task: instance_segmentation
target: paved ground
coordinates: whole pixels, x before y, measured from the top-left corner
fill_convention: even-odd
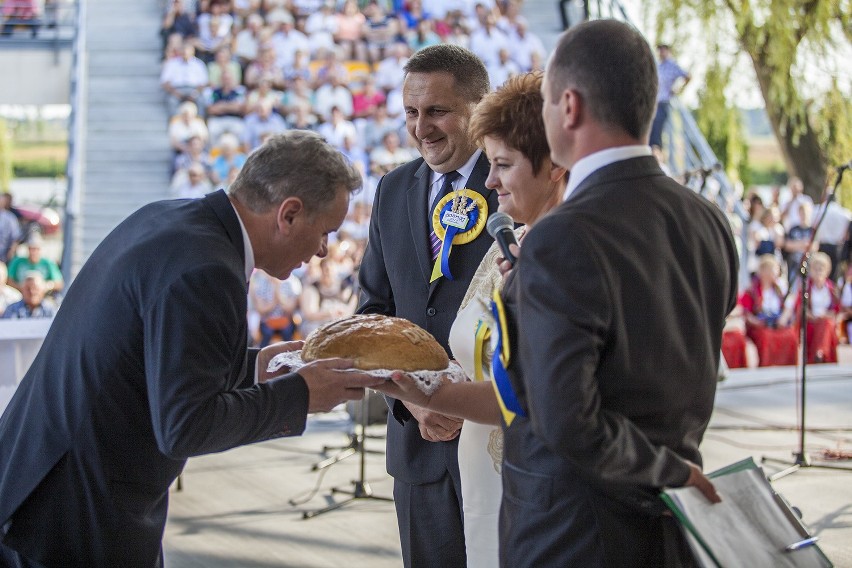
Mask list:
[[[340,414],[315,419],[304,437],[263,443],[221,454],[191,460],[185,475],[185,491],[172,494],[170,518],[165,539],[167,565],[171,568],[292,567],[401,567],[393,506],[389,503],[362,500],[325,516],[303,521],[300,511],[325,506],[329,487],[343,485],[357,477],[358,463],[354,456],[330,469],[322,479],[310,469],[324,443],[346,443],[346,416]],[[798,445],[795,378],[795,368],[776,369],[735,371],[719,389],[715,413],[703,447],[708,471],[749,456],[787,458]],[[823,549],[838,567],[852,567],[852,473],[810,468],[777,481],[774,486],[803,512],[805,521],[820,538]],[[808,393],[808,451],[815,454],[826,448],[852,451],[852,365],[810,367]],[[369,455],[366,474],[377,494],[391,495],[391,482],[384,472],[383,456]],[[320,493],[303,506],[293,506],[287,501],[304,495],[319,483]],[[370,440],[367,447],[380,449],[384,442]],[[768,474],[779,468],[767,464]],[[371,427],[380,434],[382,427]]]

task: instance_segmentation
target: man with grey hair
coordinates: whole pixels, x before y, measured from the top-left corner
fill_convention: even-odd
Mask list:
[[[612,19],[582,23],[562,35],[548,64],[542,86],[544,126],[553,161],[571,171],[563,202],[526,234],[517,263],[505,282],[502,298],[515,329],[501,335],[509,345],[508,388],[500,392],[517,415],[504,429],[503,497],[500,524],[501,565],[511,568],[549,566],[678,566],[692,563],[672,515],[667,515],[658,494],[664,487],[695,486],[711,501],[719,500],[710,481],[701,473],[699,445],[712,413],[724,319],[737,303],[737,253],[729,225],[722,211],[663,174],[647,143],[656,97],[656,68],[650,46],[636,29]]]
[[[147,205],[126,219],[98,246],[74,280],[37,357],[21,383],[0,422],[0,566],[162,566],[161,540],[166,520],[169,487],[180,474],[188,458],[269,439],[302,434],[308,412],[327,411],[343,401],[360,399],[376,378],[350,370],[353,361],[333,359],[309,363],[298,372],[271,376],[265,370],[272,355],[298,345],[282,344],[251,352],[247,348],[247,281],[256,267],[281,280],[314,256],[326,256],[328,235],[344,221],[351,192],[360,186],[360,177],[340,154],[315,134],[299,131],[275,136],[251,155],[227,194],[220,190],[197,200],[163,201]]]

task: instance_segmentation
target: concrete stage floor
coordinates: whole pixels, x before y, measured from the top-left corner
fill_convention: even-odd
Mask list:
[[[353,456],[330,468],[322,479],[310,469],[323,445],[347,443],[348,416],[344,413],[313,417],[308,431],[303,437],[272,441],[191,460],[184,475],[184,491],[172,493],[170,515],[165,537],[166,564],[168,568],[307,567],[385,568],[402,566],[393,504],[379,501],[359,501],[316,519],[302,520],[301,511],[322,507],[331,502],[327,489],[346,485],[358,475],[358,459]],[[731,371],[728,380],[720,385],[713,418],[702,447],[708,471],[749,456],[788,458],[798,444],[795,367]],[[852,567],[852,473],[809,468],[774,482],[776,489],[803,512],[804,521],[820,539],[822,548],[837,567]],[[852,365],[809,366],[806,447],[814,457],[824,449],[852,451]],[[367,455],[367,477],[377,495],[390,496],[393,488],[381,455]],[[292,506],[288,501],[305,495],[319,483],[320,492],[303,506]],[[383,440],[368,440],[367,448],[382,449]],[[767,474],[781,467],[766,464]],[[372,426],[372,433],[382,433],[382,426]],[[852,469],[852,460],[844,464]]]

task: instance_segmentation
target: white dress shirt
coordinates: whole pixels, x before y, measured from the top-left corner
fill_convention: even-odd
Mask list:
[[[245,267],[246,283],[250,280],[255,267],[255,260],[250,239],[244,224],[240,217],[239,213],[231,201],[231,205],[238,219],[243,239],[245,258]]]
[[[651,156],[651,148],[646,145],[633,145],[610,148],[593,153],[577,161],[571,169],[567,186],[563,200],[568,200],[579,185],[594,172],[613,163],[638,157]]]
[[[452,184],[453,190],[464,188],[483,150],[477,149],[474,153],[464,165],[456,170],[461,175]],[[432,171],[431,176],[431,183],[428,198],[427,207],[431,207],[431,205],[434,201],[443,184],[444,178],[446,174],[442,174]],[[428,212],[429,219],[432,219],[433,212],[430,208]]]

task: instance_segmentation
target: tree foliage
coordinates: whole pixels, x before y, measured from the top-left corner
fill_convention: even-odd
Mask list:
[[[738,110],[730,103],[725,95],[725,89],[730,80],[731,69],[714,60],[706,72],[704,84],[699,93],[699,106],[695,113],[696,122],[716,155],[725,166],[728,177],[734,181],[740,181],[745,185],[749,185],[748,149],[743,136],[742,118]]]
[[[803,80],[798,65],[804,50],[816,54],[829,52],[836,41],[849,42],[852,37],[852,0],[660,0],[656,21],[658,37],[662,36],[664,30],[689,30],[688,22],[698,19],[705,29],[710,53],[718,53],[715,48],[727,33],[751,60],[771,124],[789,171],[805,180],[806,190],[817,198],[825,185],[832,146],[845,145],[852,136],[852,131],[817,127],[817,110],[830,107],[835,117],[849,114],[848,101],[834,100],[847,109],[839,111],[833,106],[809,100],[802,93]]]
[[[6,127],[6,122],[0,118],[0,192],[8,192],[10,189],[10,184],[12,176],[12,147],[11,136]]]

